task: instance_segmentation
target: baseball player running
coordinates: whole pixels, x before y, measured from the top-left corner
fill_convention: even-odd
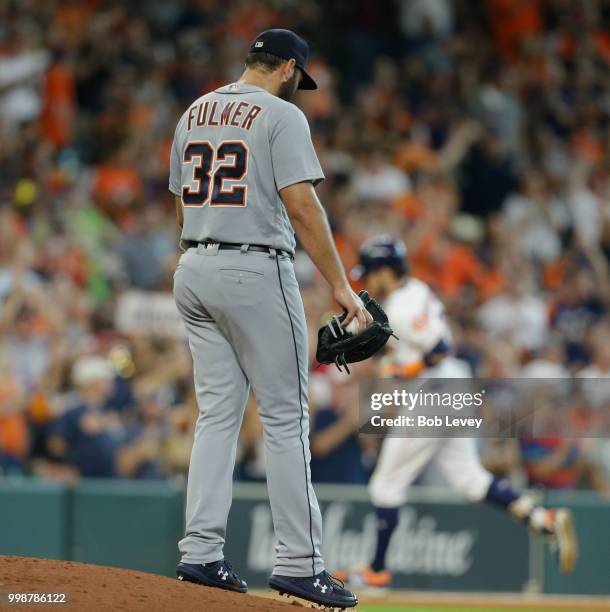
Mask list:
[[[377,465],[369,484],[369,492],[378,520],[376,552],[370,566],[356,570],[350,577],[354,582],[373,587],[385,587],[391,583],[391,575],[385,565],[386,552],[399,519],[399,509],[406,501],[408,488],[429,463],[434,463],[455,490],[472,502],[485,501],[500,507],[527,525],[533,532],[545,535],[557,545],[560,571],[571,573],[579,553],[571,513],[565,509],[548,510],[537,505],[532,498],[512,489],[506,480],[493,477],[480,463],[474,440],[470,438],[429,439],[388,437],[383,442]],[[384,307],[390,321],[399,338],[386,375],[399,377],[446,378],[462,378],[471,376],[466,363],[451,356],[451,339],[442,304],[426,284],[409,275],[405,244],[388,236],[381,236],[364,243],[360,252],[360,265],[352,272],[362,278],[368,291],[384,299]]]
[[[200,410],[191,457],[186,502],[186,536],[178,543],[182,557],[176,571],[179,579],[240,592],[248,589],[223,556],[227,518],[232,498],[232,479],[238,435],[250,386],[256,398],[264,430],[268,490],[277,544],[275,566],[268,582],[272,589],[330,607],[354,607],[358,598],[326,572],[320,550],[322,533],[320,509],[310,479],[307,334],[304,310],[292,263],[295,247],[295,231],[304,249],[333,288],[335,298],[347,313],[343,326],[354,320],[359,331],[371,320],[357,295],[351,289],[333,242],[326,216],[313,187],[325,178],[313,147],[305,115],[290,102],[297,89],[316,89],[316,84],[305,70],[310,49],[304,40],[289,30],[273,29],[261,33],[252,43],[241,79],[198,98],[185,112],[176,127],[172,150],[169,189],[175,196],[178,220],[182,228],[181,243],[184,250],[174,276],[174,297],[185,324],[194,364],[195,389]]]

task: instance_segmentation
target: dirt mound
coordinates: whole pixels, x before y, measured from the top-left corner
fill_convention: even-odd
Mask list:
[[[188,612],[192,611],[213,612],[287,612],[296,610],[293,606],[269,599],[229,592],[205,587],[143,572],[64,561],[8,556],[0,556],[0,610],[13,611],[39,609],[58,609],[53,605],[40,605],[9,604],[5,594],[13,592],[66,593],[68,603],[61,606],[60,610],[119,612],[135,611],[160,612]]]

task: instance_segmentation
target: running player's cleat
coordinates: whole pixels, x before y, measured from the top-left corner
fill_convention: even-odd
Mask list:
[[[343,609],[355,607],[358,602],[356,595],[343,587],[343,583],[332,576],[324,570],[314,576],[306,577],[291,577],[272,574],[268,581],[269,586],[283,595],[295,597],[325,608]]]
[[[562,508],[553,511],[553,529],[558,549],[558,557],[559,569],[562,574],[570,574],[574,570],[579,553],[578,541],[575,529],[573,516],[570,510]]]
[[[388,588],[390,586],[392,579],[391,573],[387,570],[375,571],[369,566],[365,566],[352,570],[349,575],[349,582],[356,586],[368,587],[382,589]]]
[[[565,575],[573,572],[578,556],[578,545],[573,516],[570,510],[564,508],[548,509],[541,507],[534,507],[528,514],[527,519],[529,527],[533,531],[544,536],[549,540],[552,552],[556,553],[560,572]]]
[[[247,592],[247,586],[246,582],[240,579],[227,561],[221,560],[216,562],[204,564],[192,564],[180,562],[177,567],[176,572],[178,580],[191,582],[207,586],[243,593]]]

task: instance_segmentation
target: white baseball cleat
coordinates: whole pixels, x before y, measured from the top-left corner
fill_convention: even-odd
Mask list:
[[[554,532],[558,548],[558,553],[559,569],[562,574],[569,574],[573,572],[579,555],[578,541],[575,529],[573,516],[570,510],[561,508],[554,511]]]

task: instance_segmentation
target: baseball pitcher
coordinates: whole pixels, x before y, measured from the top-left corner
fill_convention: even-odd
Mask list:
[[[200,413],[197,423],[188,479],[185,537],[178,543],[182,556],[176,572],[179,579],[241,592],[248,589],[223,556],[227,518],[232,498],[232,479],[238,435],[250,387],[254,391],[264,429],[268,489],[277,544],[275,566],[268,585],[279,591],[323,605],[342,608],[356,606],[357,598],[325,571],[321,548],[322,527],[319,507],[310,480],[307,331],[303,306],[293,267],[296,234],[306,252],[332,287],[337,301],[345,310],[344,328],[354,320],[359,331],[372,319],[349,284],[335,248],[325,213],[313,189],[324,177],[311,140],[306,116],[290,102],[297,89],[316,89],[316,84],[306,72],[309,49],[306,42],[291,31],[275,29],[262,32],[252,43],[241,79],[198,98],[184,113],[177,126],[172,148],[169,189],[175,196],[177,216],[182,229],[181,244],[184,250],[174,276],[174,297],[185,324],[193,358],[195,386]]]

